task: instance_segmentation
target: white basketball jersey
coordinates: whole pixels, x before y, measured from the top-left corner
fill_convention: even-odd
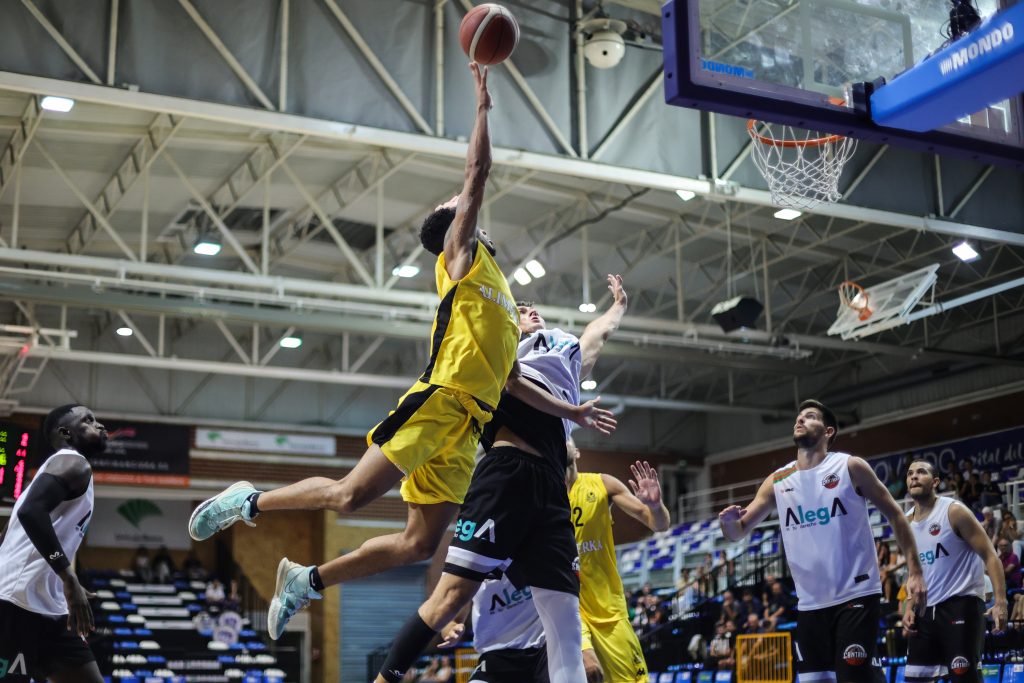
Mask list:
[[[576,336],[559,329],[543,329],[525,336],[520,342],[518,348],[518,355],[524,377],[542,382],[554,396],[574,405],[580,405],[579,384],[582,361],[579,340]],[[570,420],[564,420],[567,438],[576,425]]]
[[[881,593],[881,583],[869,518],[867,501],[857,491],[851,480],[848,468],[849,455],[844,453],[829,453],[816,468],[799,470],[795,461],[775,472],[773,476],[774,491],[786,555],[798,596],[798,610],[803,611],[825,608],[862,596]]]
[[[949,511],[952,505],[963,505],[950,497],[939,497],[934,507],[926,519],[910,523],[916,542],[927,588],[927,606],[932,607],[957,596],[974,596],[984,600],[985,586],[985,570],[983,561],[970,545],[957,535],[949,520]]]
[[[532,593],[528,587],[520,591],[504,575],[499,579],[488,579],[483,582],[473,599],[472,612],[474,639],[474,648],[481,654],[492,650],[537,648],[545,644],[543,627],[533,602]]]
[[[19,511],[35,483],[35,478],[25,490],[13,508],[6,534],[0,547],[0,600],[7,601],[33,613],[51,616],[60,616],[69,614],[61,580],[39,553],[26,534],[18,518]],[[94,493],[93,482],[91,477],[86,492],[74,499],[63,502],[49,515],[58,540],[68,560],[73,560],[84,536],[93,511]],[[36,477],[45,472],[55,456],[69,454],[84,458],[74,450],[63,449],[46,460],[40,468]]]

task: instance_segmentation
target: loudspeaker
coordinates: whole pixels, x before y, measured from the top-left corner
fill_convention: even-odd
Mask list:
[[[727,333],[740,328],[753,328],[764,307],[760,302],[753,298],[741,296],[721,302],[714,306],[711,312],[713,317],[723,330]]]

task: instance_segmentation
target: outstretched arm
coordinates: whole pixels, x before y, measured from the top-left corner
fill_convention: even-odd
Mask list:
[[[753,501],[744,508],[737,505],[732,505],[724,509],[719,515],[720,526],[724,537],[731,541],[738,541],[746,535],[769,515],[775,503],[775,499],[773,478],[769,476],[761,485]]]
[[[53,527],[50,515],[61,503],[78,497],[86,492],[91,476],[91,470],[83,458],[69,454],[55,456],[45,473],[38,475],[26,494],[18,513],[18,520],[35,548],[50,566],[62,579],[69,609],[69,629],[83,637],[94,629],[92,612],[88,602],[91,595],[80,585]]]
[[[582,427],[590,427],[607,436],[615,430],[617,423],[611,411],[596,407],[601,397],[590,400],[578,406],[559,399],[522,376],[518,359],[514,364],[505,388],[508,393],[535,409],[560,418],[570,420]]]
[[[487,86],[487,68],[471,62],[470,69],[474,77],[476,97],[476,113],[474,127],[469,141],[463,189],[458,199],[456,213],[446,239],[444,249],[445,261],[449,277],[453,280],[459,280],[469,272],[475,254],[477,222],[492,161],[488,119],[488,112],[492,105]]]
[[[628,303],[628,297],[622,285],[622,275],[608,275],[607,279],[614,301],[610,308],[586,327],[580,339],[582,362],[581,377],[588,377],[604,345],[611,335],[617,330],[626,311]]]
[[[606,474],[601,475],[611,502],[628,514],[644,524],[651,530],[656,532],[665,531],[670,526],[670,514],[663,502],[660,484],[655,470],[646,462],[637,461],[631,468],[633,479],[629,480],[631,491],[618,479]]]

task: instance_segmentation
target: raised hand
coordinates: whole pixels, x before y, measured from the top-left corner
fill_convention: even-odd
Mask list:
[[[453,647],[459,643],[465,630],[464,624],[456,622],[450,622],[441,632],[442,639],[438,644],[437,648],[449,648]]]
[[[573,420],[577,424],[583,427],[589,427],[607,436],[612,434],[617,426],[617,421],[615,420],[611,411],[596,407],[601,398],[597,397],[582,404],[578,407],[576,415]]]
[[[482,66],[472,61],[469,66],[474,78],[477,101],[478,106],[488,110],[492,108],[493,104],[487,85],[488,67]]]
[[[629,479],[629,484],[635,496],[646,505],[651,508],[660,507],[662,500],[662,493],[656,470],[652,468],[648,462],[638,461],[630,467],[634,479]]]
[[[609,274],[606,278],[608,282],[608,288],[612,295],[615,303],[620,305],[626,307],[628,303],[628,297],[622,283],[622,276]]]

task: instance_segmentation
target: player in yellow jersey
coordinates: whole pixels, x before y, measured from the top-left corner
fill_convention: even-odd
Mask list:
[[[476,116],[468,150],[463,191],[425,219],[420,236],[423,247],[437,256],[435,275],[440,300],[431,332],[430,359],[421,377],[400,400],[396,409],[367,435],[368,448],[353,470],[338,481],[316,476],[274,491],[260,492],[247,482],[239,482],[198,506],[189,521],[191,538],[202,541],[240,520],[250,525],[259,512],[296,509],[352,512],[380,497],[401,480],[401,495],[408,505],[407,525],[402,532],[370,539],[357,549],[320,566],[304,566],[283,558],[278,567],[276,591],[269,610],[268,629],[272,638],[279,638],[291,616],[330,586],[431,558],[467,492],[481,432],[499,401],[503,389],[538,409],[583,425],[595,425],[612,416],[590,402],[577,406],[558,400],[519,376],[516,360],[519,314],[505,277],[494,260],[494,242],[476,225],[492,160],[487,115],[492,103],[487,87],[487,69],[471,63],[476,95]]]
[[[584,662],[588,683],[639,683],[648,681],[647,666],[637,637],[630,623],[622,583],[617,568],[610,510],[612,504],[644,524],[653,531],[665,531],[670,525],[670,514],[662,500],[661,490],[656,471],[646,462],[637,461],[631,468],[633,479],[629,480],[630,490],[618,478],[602,473],[579,473],[577,464],[580,454],[574,443],[568,445],[570,462],[566,478],[572,512],[571,520],[574,527],[580,558],[580,607],[583,630]]]

